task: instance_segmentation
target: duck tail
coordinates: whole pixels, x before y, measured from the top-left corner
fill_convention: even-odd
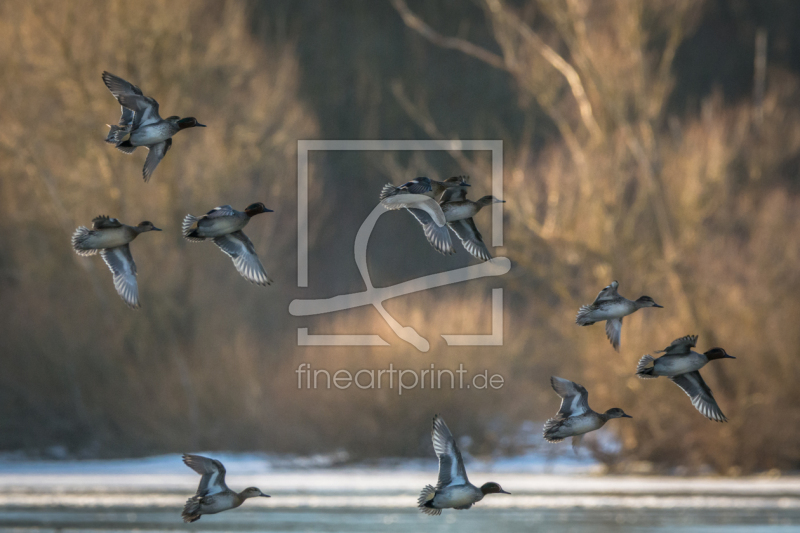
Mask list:
[[[196,217],[190,214],[187,214],[183,221],[182,226],[182,232],[184,237],[188,240],[194,242],[200,242],[206,239],[202,237],[197,234],[197,228],[192,228],[200,218]]]
[[[382,189],[379,198],[382,201],[387,198],[396,195],[401,189],[391,184],[386,184]]]
[[[557,443],[563,441],[563,437],[557,436],[557,432],[561,425],[562,419],[558,417],[554,417],[546,421],[543,428],[543,438],[547,441],[551,443]]]
[[[433,507],[433,501],[436,489],[432,485],[427,485],[422,490],[418,499],[418,506],[421,512],[433,516],[441,514],[441,509]]]
[[[637,366],[636,376],[642,379],[653,379],[659,377],[654,374],[654,366],[648,368],[648,365],[654,361],[654,357],[648,354],[642,357],[639,362]]]
[[[77,254],[83,256],[89,256],[97,254],[99,250],[89,247],[88,240],[91,232],[88,228],[81,226],[76,229],[71,238],[72,247]]]
[[[576,324],[583,326],[587,326],[596,323],[590,319],[589,315],[593,309],[591,305],[585,305],[580,308],[578,313],[576,317]]]
[[[181,514],[183,521],[187,523],[194,522],[201,518],[200,507],[200,501],[201,499],[196,496],[192,496],[194,497],[188,499]]]

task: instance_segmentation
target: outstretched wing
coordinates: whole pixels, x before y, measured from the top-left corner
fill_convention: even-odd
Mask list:
[[[551,376],[551,385],[555,391],[562,399],[561,405],[557,415],[566,418],[573,416],[579,416],[589,411],[588,398],[588,391],[582,386],[576,383],[556,376]]]
[[[264,286],[272,283],[259,259],[252,243],[248,237],[240,230],[218,237],[213,238],[214,243],[225,253],[232,259],[237,270],[244,278],[253,283]]]
[[[103,81],[122,107],[126,108],[134,113],[133,117],[128,116],[123,109],[123,114],[120,120],[120,126],[130,125],[134,129],[152,123],[158,122],[162,119],[159,115],[159,104],[155,99],[143,95],[142,91],[138,87],[123,79],[108,72],[103,72]]]
[[[408,208],[409,211],[423,227],[425,236],[431,245],[439,252],[443,254],[453,254],[455,251],[446,225],[441,227],[437,225],[427,211],[415,208]]]
[[[426,212],[437,226],[441,227],[446,225],[446,218],[441,208],[437,202],[431,198],[427,196],[416,194],[402,194],[389,197],[380,202],[382,206],[388,210],[397,210],[405,208],[410,209],[418,209]]]
[[[621,335],[622,324],[623,318],[614,318],[606,321],[605,329],[607,337],[615,350],[619,351]]]
[[[139,308],[137,276],[137,272],[135,263],[130,252],[129,245],[125,245],[112,248],[104,249],[100,251],[101,256],[113,274],[113,280],[115,288],[127,305],[134,309]]]
[[[112,218],[105,215],[101,215],[96,217],[92,221],[92,228],[96,230],[101,229],[117,228],[123,226],[116,218]]]
[[[473,218],[469,218],[460,220],[453,222],[449,222],[448,226],[456,233],[465,249],[473,256],[484,261],[489,261],[492,257],[487,248],[478,229],[475,224]]]
[[[712,392],[703,379],[698,370],[669,378],[682,389],[690,398],[694,407],[702,414],[710,420],[726,423],[727,419],[720,409],[713,396]]]
[[[612,300],[620,297],[617,291],[618,287],[618,281],[612,281],[612,283],[600,291],[592,305],[595,305],[603,301]]]
[[[172,146],[172,139],[170,138],[162,142],[147,147],[149,150],[143,169],[143,178],[145,182],[148,182],[155,169]]]
[[[224,205],[211,209],[205,216],[205,218],[217,218],[221,217],[232,216],[235,214],[235,210],[229,205]]]
[[[449,485],[461,485],[469,483],[465,470],[461,454],[449,429],[442,418],[438,414],[433,417],[432,432],[432,439],[435,452],[439,460],[439,473],[437,487],[439,489]]]
[[[229,490],[225,482],[225,478],[226,470],[220,461],[201,456],[188,454],[184,454],[182,458],[185,464],[202,476],[198,488],[196,496],[206,496],[224,492]]]
[[[688,335],[675,340],[665,349],[655,353],[665,353],[671,355],[688,355],[694,346],[695,348],[698,337],[697,335]]]

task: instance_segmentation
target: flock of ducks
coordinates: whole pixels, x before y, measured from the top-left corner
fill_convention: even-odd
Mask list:
[[[388,210],[406,209],[419,222],[428,241],[439,253],[455,254],[450,233],[454,233],[468,253],[485,262],[492,258],[473,219],[484,207],[505,201],[486,195],[475,201],[467,199],[469,177],[457,176],[441,181],[421,177],[398,186],[386,184],[379,195],[380,204]],[[105,71],[102,79],[123,109],[118,125],[111,125],[106,141],[128,155],[141,145],[149,150],[143,169],[143,178],[146,183],[172,145],[172,137],[184,129],[205,126],[192,117],[160,117],[158,101],[146,95],[137,86]],[[237,271],[248,281],[263,286],[272,283],[251,241],[242,231],[254,216],[272,211],[262,203],[253,203],[240,212],[227,205],[214,208],[202,216],[186,215],[182,224],[183,237],[191,242],[210,240],[231,258]],[[161,230],[146,220],[133,227],[105,215],[93,219],[91,229],[81,226],[72,235],[72,247],[78,255],[87,256],[99,253],[112,273],[115,289],[130,308],[140,308],[136,268],[129,244],[142,233]],[[424,486],[418,499],[419,510],[430,515],[440,515],[443,509],[468,509],[489,494],[509,494],[496,482],[488,482],[479,487],[470,483],[456,441],[442,417],[435,415],[432,424],[432,443],[439,462],[438,484]],[[636,375],[644,380],[667,376],[689,396],[694,407],[708,419],[720,422],[728,421],[699,372],[711,360],[733,358],[721,348],[713,348],[703,353],[692,351],[698,342],[695,334],[674,340],[658,358],[645,354],[637,364]],[[587,389],[574,382],[552,375],[551,386],[562,399],[558,413],[544,424],[543,438],[551,443],[571,437],[574,448],[585,434],[603,427],[609,419],[633,418],[617,407],[598,414],[589,407]],[[182,515],[185,522],[194,522],[205,514],[214,514],[241,506],[247,498],[270,497],[254,486],[237,493],[225,484],[225,468],[219,460],[187,454],[183,458],[184,463],[202,476],[197,492],[186,502]],[[606,334],[614,349],[619,351],[623,318],[643,308],[661,306],[647,295],[631,301],[619,294],[616,280],[599,292],[593,303],[580,307],[575,323],[585,327],[604,320]]]

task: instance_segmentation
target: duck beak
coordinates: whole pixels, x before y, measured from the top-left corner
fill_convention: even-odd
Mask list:
[[[161,231],[163,230],[154,226],[152,228],[153,231]]]
[[[629,418],[633,418],[632,416],[625,414],[624,414],[620,417]]]
[[[198,127],[207,127],[207,126],[198,122],[197,122],[195,126]]]
[[[261,492],[260,497],[266,497],[268,498],[272,496],[262,493]]]
[[[736,359],[736,357],[726,354],[723,358],[727,358]]]
[[[264,212],[274,212],[273,210],[265,208]]]
[[[503,494],[507,494],[510,495],[511,493],[501,489],[499,492]]]
[[[469,187],[472,186],[468,183],[464,181],[463,180],[460,184],[460,186],[465,187]]]
[[[653,307],[659,308],[663,308],[663,306],[655,303],[654,302]]]

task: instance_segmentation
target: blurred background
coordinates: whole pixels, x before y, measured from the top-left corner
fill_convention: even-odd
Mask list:
[[[634,420],[611,424],[587,444],[608,471],[739,474],[796,470],[800,464],[800,327],[800,33],[800,4],[787,0],[650,0],[388,1],[158,2],[5,0],[0,6],[0,353],[0,450],[45,458],[119,458],[197,450],[251,451],[298,455],[337,453],[351,462],[386,457],[432,457],[428,424],[435,411],[443,414],[471,456],[573,453],[540,440],[541,423],[559,409],[548,378],[556,374],[586,385],[594,410],[622,407]],[[289,301],[365,290],[352,255],[353,239],[384,183],[470,174],[472,198],[490,194],[491,160],[485,152],[311,152],[309,288],[296,287],[297,141],[304,139],[501,139],[504,147],[505,243],[493,253],[511,258],[513,270],[503,277],[432,290],[388,301],[385,306],[402,324],[413,326],[433,344],[426,354],[396,338],[372,307],[305,319],[290,316]],[[195,116],[209,128],[181,133],[149,183],[142,183],[143,149],[127,156],[102,141],[120,109],[100,78],[103,69],[125,78],[159,101],[162,115]],[[504,388],[485,391],[298,390],[295,370],[302,362],[319,369],[464,367],[506,376]],[[371,240],[368,260],[376,287],[476,263],[458,244],[456,256],[440,256],[428,245],[413,218],[400,212],[383,215]],[[637,359],[686,334],[698,334],[700,352],[719,345],[738,359],[711,364],[702,372],[730,423],[712,424],[667,380],[642,382],[634,376]],[[187,243],[180,235],[181,219],[226,203],[240,209],[259,200],[276,212],[258,217],[246,228],[275,284],[265,289],[246,283],[215,245]],[[110,274],[99,257],[79,258],[70,247],[70,234],[102,213],[132,225],[147,219],[163,229],[133,242],[143,309],[131,312],[115,293]],[[576,327],[575,312],[615,278],[631,300],[646,293],[665,307],[626,317],[620,354],[612,351],[601,326]],[[440,334],[490,333],[491,287],[505,288],[504,346],[482,348],[448,348]],[[390,347],[298,348],[297,327],[316,333],[377,333]],[[486,211],[475,218],[484,235],[491,235],[491,217]]]

